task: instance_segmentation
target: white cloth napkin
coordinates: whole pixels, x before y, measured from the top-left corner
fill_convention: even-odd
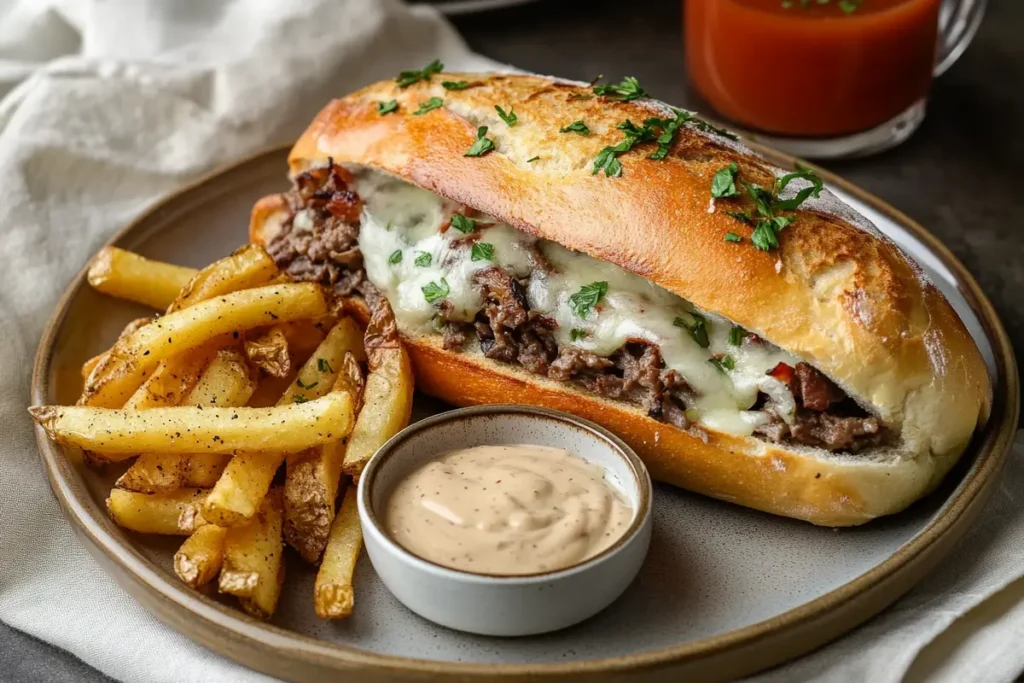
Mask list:
[[[496,64],[470,53],[449,26],[428,9],[408,10],[393,0],[207,0],[31,0],[0,2],[0,256],[0,459],[0,620],[64,649],[118,680],[156,682],[270,680],[217,656],[161,624],[114,584],[80,547],[61,514],[41,470],[27,413],[29,370],[45,322],[70,278],[104,240],[155,200],[202,173],[269,144],[292,141],[327,99],[438,56],[453,69],[495,69]],[[812,680],[897,682],[920,665],[917,655],[955,620],[1024,573],[1024,516],[1017,492],[1024,490],[1024,467],[1017,453],[994,500],[958,551],[931,577],[889,612],[830,647],[758,679],[766,683]],[[931,667],[933,681],[1009,681],[1024,668],[1024,608],[1001,610],[969,638],[947,645],[952,654]]]

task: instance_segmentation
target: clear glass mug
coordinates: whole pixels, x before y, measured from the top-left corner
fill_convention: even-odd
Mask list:
[[[766,144],[805,158],[840,158],[872,154],[901,144],[919,127],[924,117],[931,80],[945,72],[967,48],[982,20],[988,0],[683,0],[687,69],[694,106]]]

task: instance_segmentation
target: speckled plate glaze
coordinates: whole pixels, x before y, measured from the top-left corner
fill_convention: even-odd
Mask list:
[[[437,627],[409,612],[381,585],[364,557],[357,572],[354,617],[342,622],[319,622],[312,610],[313,571],[294,556],[288,558],[288,576],[278,612],[268,625],[247,617],[224,601],[189,590],[174,577],[170,557],[181,540],[137,536],[120,530],[107,519],[102,503],[117,472],[101,476],[69,460],[38,431],[40,450],[52,487],[84,544],[123,587],[161,619],[209,648],[255,669],[294,681],[335,680],[345,672],[354,680],[539,680],[722,680],[769,667],[813,649],[871,617],[906,591],[944,556],[975,518],[994,486],[1016,429],[1018,410],[1018,378],[1011,345],[989,302],[959,262],[929,234],[901,213],[834,176],[821,172],[833,191],[863,213],[918,261],[954,304],[980,345],[994,379],[995,399],[991,420],[938,491],[903,513],[859,528],[835,531],[767,515],[662,486],[656,487],[651,550],[637,580],[613,606],[583,624],[546,636],[505,639],[472,636]],[[285,187],[285,149],[265,152],[209,177],[163,201],[112,239],[112,243],[158,259],[199,267],[225,255],[245,241],[249,209],[256,198]],[[82,362],[108,347],[126,322],[148,311],[95,294],[85,283],[84,272],[70,285],[40,343],[33,380],[32,403],[73,403],[80,392]],[[420,418],[445,408],[424,397],[416,405]],[[794,159],[761,149],[775,164],[792,169]]]

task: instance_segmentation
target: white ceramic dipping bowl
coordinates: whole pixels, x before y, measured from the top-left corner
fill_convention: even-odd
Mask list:
[[[494,636],[517,636],[542,633],[568,627],[592,616],[613,602],[636,577],[648,550],[651,533],[651,482],[645,467],[633,451],[619,439],[593,423],[560,412],[512,405],[472,407],[439,414],[411,425],[387,442],[368,463],[359,482],[358,505],[365,545],[374,568],[385,585],[407,607],[424,618],[455,630]],[[564,449],[606,469],[606,479],[622,492],[634,510],[634,519],[618,542],[594,557],[566,569],[519,576],[504,576],[472,573],[444,567],[414,555],[389,538],[381,523],[383,507],[395,485],[416,468],[451,451],[476,446],[530,444]]]

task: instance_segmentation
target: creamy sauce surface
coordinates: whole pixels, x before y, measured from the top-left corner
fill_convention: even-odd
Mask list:
[[[424,465],[400,481],[387,500],[384,513],[384,528],[395,541],[417,556],[443,566],[471,572],[504,575],[522,575],[568,568],[598,554],[623,537],[635,514],[629,502],[604,476],[604,469],[562,449],[530,445],[478,446],[454,451]]]

